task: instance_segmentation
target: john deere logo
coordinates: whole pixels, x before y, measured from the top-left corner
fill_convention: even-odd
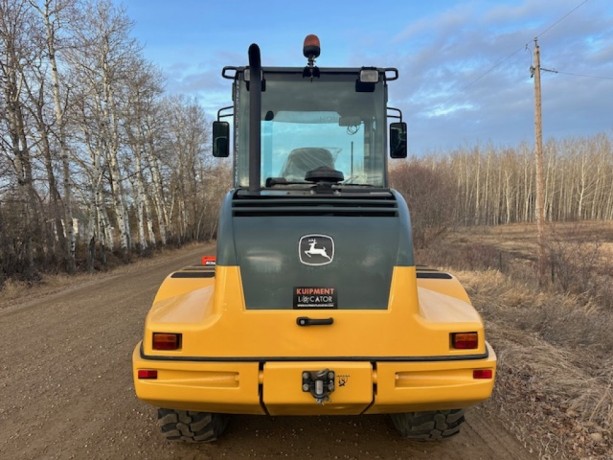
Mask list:
[[[299,252],[300,260],[303,264],[313,266],[320,266],[330,264],[334,257],[334,242],[331,237],[324,235],[305,235],[300,239],[299,246]]]

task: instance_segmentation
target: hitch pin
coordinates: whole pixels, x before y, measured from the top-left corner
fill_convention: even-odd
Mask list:
[[[315,381],[315,391],[316,395],[322,395],[323,393],[323,380],[318,379],[318,380]]]

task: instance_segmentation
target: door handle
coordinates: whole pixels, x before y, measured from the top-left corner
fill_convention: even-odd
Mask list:
[[[296,320],[297,325],[304,327],[307,326],[328,325],[332,325],[334,321],[333,317],[328,318],[318,319],[306,317],[298,317]]]

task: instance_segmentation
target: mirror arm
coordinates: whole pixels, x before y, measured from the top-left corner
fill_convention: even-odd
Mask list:
[[[394,113],[390,114],[388,112],[387,117],[389,118],[398,119],[400,123],[401,122],[403,121],[402,118],[402,112],[400,109],[393,107],[387,107],[387,111],[391,111]]]
[[[228,106],[220,108],[217,112],[217,121],[221,121],[222,118],[225,118],[234,116],[234,106]],[[222,113],[226,111],[227,111],[230,110],[230,112],[228,113]]]

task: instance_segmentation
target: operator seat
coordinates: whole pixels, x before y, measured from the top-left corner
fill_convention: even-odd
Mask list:
[[[288,180],[297,180],[301,181],[305,179],[306,173],[319,167],[324,166],[334,169],[334,160],[330,151],[324,148],[298,148],[291,151],[286,161],[281,176]]]

